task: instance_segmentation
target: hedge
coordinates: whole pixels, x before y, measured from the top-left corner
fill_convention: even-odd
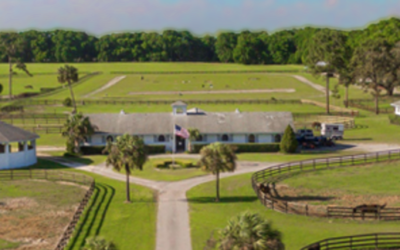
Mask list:
[[[105,146],[82,146],[81,149],[82,154],[85,155],[97,155],[102,154],[102,153],[105,148]],[[165,146],[163,145],[146,145],[147,152],[149,155],[156,154],[161,154],[165,153]]]
[[[230,145],[234,148],[236,153],[253,153],[272,152],[278,152],[280,151],[280,147],[279,143],[267,143],[263,144],[257,143],[243,143],[239,144],[227,144]],[[193,148],[193,153],[199,153],[202,147],[209,145],[207,144],[195,144],[191,147]]]
[[[168,160],[169,161],[164,161],[160,163],[157,163],[155,164],[156,168],[163,169],[167,169],[171,167],[169,166],[173,164],[178,165],[182,168],[190,168],[197,167],[196,165],[192,163],[192,161],[179,160],[175,160],[175,162]]]

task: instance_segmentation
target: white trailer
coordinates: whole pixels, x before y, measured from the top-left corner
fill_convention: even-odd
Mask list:
[[[322,123],[321,126],[321,135],[331,139],[338,140],[339,140],[343,139],[344,129],[344,125],[342,124],[330,124]]]

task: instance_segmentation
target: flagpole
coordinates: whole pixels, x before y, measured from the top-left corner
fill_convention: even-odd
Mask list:
[[[176,143],[175,139],[176,141],[175,128],[175,123],[173,126],[173,138],[172,153],[173,163],[171,164],[175,165],[175,158],[174,156],[176,148]]]

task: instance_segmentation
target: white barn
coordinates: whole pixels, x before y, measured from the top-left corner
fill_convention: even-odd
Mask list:
[[[178,136],[174,136],[174,129],[176,125],[186,129],[191,128],[196,128],[200,131],[201,137],[191,144],[207,144],[219,141],[226,143],[269,143],[280,142],[282,136],[287,126],[291,125],[294,129],[292,113],[288,112],[241,112],[237,110],[234,112],[225,113],[215,112],[206,112],[197,108],[187,110],[187,105],[180,101],[172,104],[173,109],[171,113],[138,113],[126,114],[122,112],[118,114],[86,114],[89,118],[92,124],[97,127],[97,132],[89,138],[83,146],[104,146],[108,140],[114,140],[116,136],[126,133],[141,137],[147,145],[165,145],[167,151],[179,152],[188,150],[188,139],[184,139]]]
[[[26,167],[37,163],[36,150],[36,139],[40,137],[35,134],[13,126],[0,121],[0,169],[13,169],[17,168]]]

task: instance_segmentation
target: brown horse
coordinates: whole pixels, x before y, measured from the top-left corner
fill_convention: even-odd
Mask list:
[[[265,194],[270,194],[271,189],[270,189],[269,185],[264,185],[266,184],[262,183],[258,185],[260,190]]]
[[[383,209],[386,207],[387,203],[383,204],[385,205],[373,204],[365,204],[357,206],[353,208],[353,214],[359,212],[364,216],[365,213],[375,213],[373,214],[377,215],[378,211]]]

